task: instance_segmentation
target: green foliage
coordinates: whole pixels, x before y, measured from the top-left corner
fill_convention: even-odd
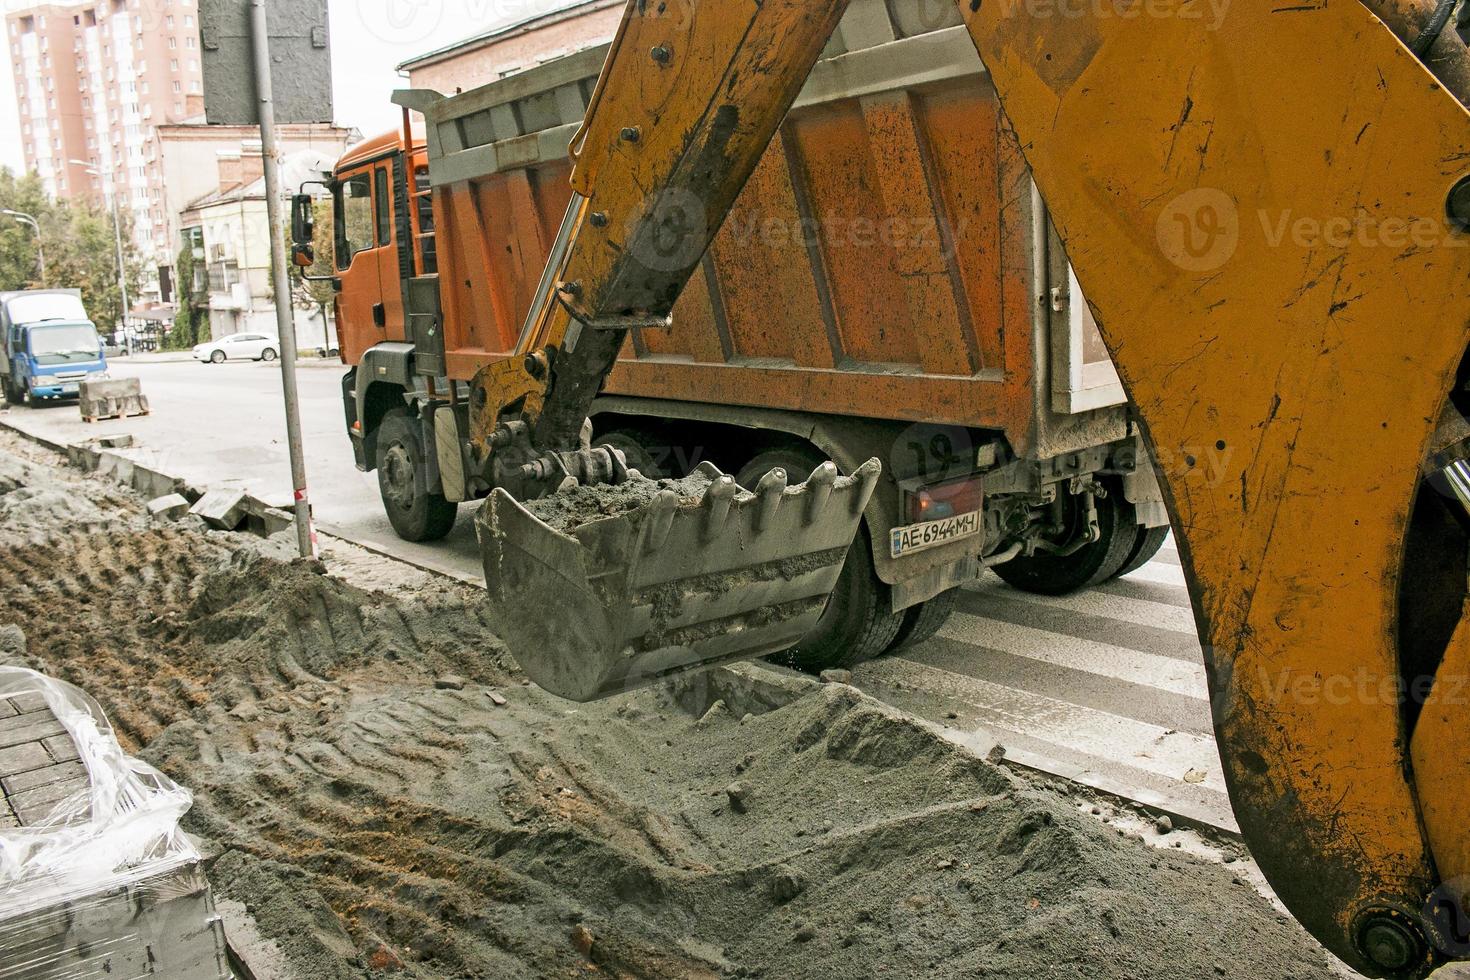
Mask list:
[[[60,202],[47,198],[38,176],[18,177],[8,169],[0,168],[0,207],[33,215],[41,226],[40,241],[45,250],[47,288],[79,288],[90,316],[104,333],[121,321],[122,305],[118,282],[112,212],[102,200],[89,198]],[[6,216],[0,216],[0,291],[42,287],[37,260],[37,237],[30,227]],[[121,212],[125,272],[130,298],[138,295],[143,277],[144,261],[133,243],[131,212]]]
[[[314,223],[314,240],[315,263],[304,272],[310,276],[330,277],[335,275],[333,220],[332,202],[324,199],[313,203]],[[319,310],[324,322],[328,322],[328,315],[336,295],[332,281],[307,281],[301,274],[302,270],[293,263],[289,266],[291,274],[293,304],[300,309]],[[289,226],[285,230],[288,258],[291,254],[292,244]]]
[[[192,245],[186,242],[179,252],[174,265],[178,308],[172,327],[165,340],[165,350],[188,350],[204,339],[203,335],[208,324],[208,314],[206,304],[207,292],[195,290],[196,261]]]

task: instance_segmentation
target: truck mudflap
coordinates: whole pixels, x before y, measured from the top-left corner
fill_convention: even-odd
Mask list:
[[[826,462],[801,486],[788,486],[785,471],[772,470],[751,493],[707,462],[675,490],[658,490],[639,506],[562,531],[554,529],[502,489],[494,491],[476,517],[493,622],[512,655],[536,684],[557,695],[580,703],[604,698],[686,671],[785,650],[813,628],[825,608],[882,470],[875,458],[846,478]]]

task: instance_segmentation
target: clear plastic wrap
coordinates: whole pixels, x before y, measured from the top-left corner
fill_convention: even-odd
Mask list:
[[[226,976],[223,937],[197,851],[178,825],[193,800],[190,792],[147,764],[124,754],[99,704],[78,688],[27,669],[0,666],[0,784],[5,792],[0,807],[0,980],[68,980],[106,976],[110,978]]]

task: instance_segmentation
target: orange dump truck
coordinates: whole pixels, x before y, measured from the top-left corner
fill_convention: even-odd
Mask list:
[[[926,21],[923,5],[857,0],[675,310],[671,328],[636,331],[594,409],[593,439],[618,446],[643,473],[680,476],[707,459],[748,487],[777,465],[800,478],[829,457],[845,472],[876,456],[886,471],[822,624],[790,656],[808,668],[851,663],[932,635],[952,610],[957,588],[990,567],[1019,587],[1058,594],[1136,569],[1157,551],[1168,528],[1158,484],[1141,455],[1123,393],[972,43],[951,8]],[[405,131],[366,142],[343,157],[334,174],[338,317],[348,427],[360,468],[378,471],[386,509],[402,537],[426,541],[449,532],[457,505],[489,490],[469,462],[467,383],[482,366],[508,355],[528,316],[570,198],[568,145],[586,111],[607,49],[596,47],[452,97],[404,91]],[[700,202],[669,200],[659,206],[700,221]]]

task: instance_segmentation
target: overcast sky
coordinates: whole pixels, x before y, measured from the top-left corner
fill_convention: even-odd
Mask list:
[[[406,84],[395,72],[395,65],[422,53],[499,26],[570,5],[575,0],[328,0],[331,20],[337,123],[360,128],[366,136],[398,125],[401,112],[389,102],[392,91]],[[19,171],[24,165],[11,71],[0,72],[0,164]],[[2,6],[7,11],[22,6],[20,0],[10,0]]]

